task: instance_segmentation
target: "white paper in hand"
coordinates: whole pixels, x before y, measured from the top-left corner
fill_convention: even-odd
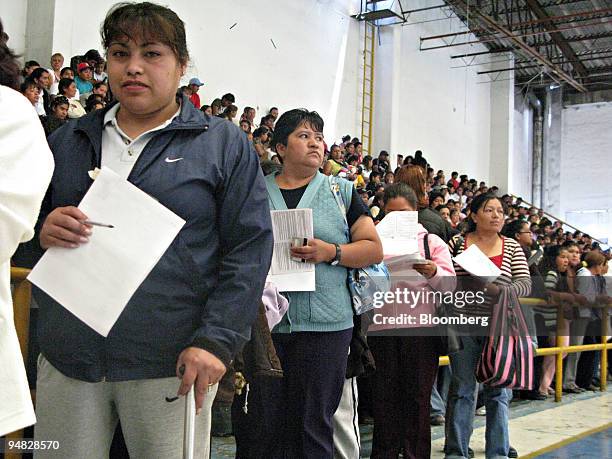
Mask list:
[[[104,167],[80,203],[79,208],[92,221],[110,224],[115,228],[94,227],[88,242],[75,249],[68,249],[55,247],[48,249],[27,278],[98,333],[105,338],[132,296],[168,248],[184,224],[184,220],[108,168]]]
[[[384,256],[394,256],[418,253],[418,212],[414,211],[398,211],[390,213],[375,226],[382,243],[383,249]]]
[[[312,239],[314,234],[312,209],[292,209],[290,210],[277,210],[271,211],[271,215],[274,239],[274,245],[273,256],[267,282],[273,282],[280,292],[301,291],[315,291],[316,279],[314,263],[298,263],[292,259],[290,253],[291,241],[295,238],[301,238]]]
[[[473,276],[484,278],[489,282],[491,282],[501,275],[501,270],[473,243],[463,252],[454,258],[454,261]]]

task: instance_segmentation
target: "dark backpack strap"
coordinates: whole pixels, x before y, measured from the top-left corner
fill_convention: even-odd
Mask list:
[[[424,237],[424,247],[425,257],[427,260],[431,260],[431,254],[429,246],[428,239],[429,234],[427,232]]]

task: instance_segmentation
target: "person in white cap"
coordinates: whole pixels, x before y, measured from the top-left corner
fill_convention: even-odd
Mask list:
[[[200,99],[198,94],[199,87],[203,85],[203,83],[197,77],[193,77],[195,78],[190,79],[188,87],[191,89],[192,93],[190,97],[190,100],[194,105],[198,110],[200,107]]]

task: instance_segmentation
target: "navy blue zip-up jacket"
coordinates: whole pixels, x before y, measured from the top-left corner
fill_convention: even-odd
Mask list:
[[[255,320],[272,254],[273,241],[267,195],[257,155],[248,141],[246,135],[230,122],[204,115],[183,97],[180,114],[167,127],[155,133],[135,163],[128,180],[185,220],[185,225],[160,260],[135,293],[106,339],[99,335],[39,289],[34,292],[40,308],[38,331],[41,351],[51,364],[66,376],[85,381],[117,381],[174,376],[178,356],[186,347],[195,346],[211,352],[227,365],[249,338],[251,325]],[[87,172],[101,165],[101,142],[105,109],[64,125],[48,139],[57,165],[42,208],[37,228],[54,208],[66,206],[77,206],[92,183]],[[165,157],[183,157],[182,161],[166,162]]]

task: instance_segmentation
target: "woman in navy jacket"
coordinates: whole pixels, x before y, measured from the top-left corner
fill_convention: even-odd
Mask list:
[[[42,248],[61,247],[77,250],[96,229],[82,223],[88,217],[76,207],[92,183],[89,171],[104,164],[153,197],[187,222],[131,299],[106,339],[100,336],[41,291],[35,292],[40,308],[40,346],[42,355],[37,382],[37,437],[61,441],[63,457],[88,457],[91,449],[104,450],[119,418],[130,454],[139,457],[171,457],[182,448],[182,407],[165,402],[164,395],[186,394],[195,383],[197,411],[205,410],[197,436],[196,456],[206,457],[210,409],[216,385],[238,350],[248,339],[256,314],[273,249],[269,209],[258,157],[247,141],[246,135],[229,122],[203,115],[185,98],[176,100],[175,93],[188,61],[184,24],[172,10],[151,3],[119,4],[109,11],[102,28],[102,39],[107,52],[109,84],[119,103],[64,125],[48,139],[57,165],[43,207],[38,229]]]

